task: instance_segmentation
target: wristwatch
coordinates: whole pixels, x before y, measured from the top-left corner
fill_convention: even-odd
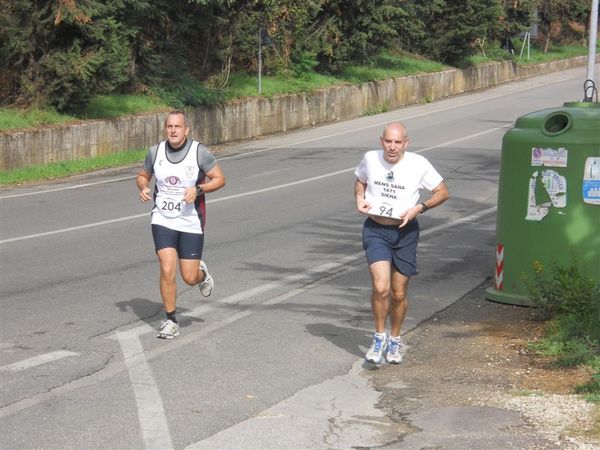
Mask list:
[[[203,190],[202,186],[198,185],[196,187],[196,196],[200,196],[203,192]]]
[[[422,205],[422,209],[421,213],[424,213],[429,209],[425,202],[420,203],[421,207]]]

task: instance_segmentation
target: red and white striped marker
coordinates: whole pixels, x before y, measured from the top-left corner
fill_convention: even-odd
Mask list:
[[[496,249],[496,260],[495,283],[495,290],[502,290],[503,286],[503,277],[504,255],[504,246],[501,244],[497,244]]]

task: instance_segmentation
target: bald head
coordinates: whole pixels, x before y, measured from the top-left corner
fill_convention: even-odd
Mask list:
[[[400,122],[387,124],[384,128],[382,136],[381,136],[380,140],[383,151],[384,159],[390,163],[395,164],[403,157],[409,141],[405,126]]]
[[[407,137],[407,131],[405,125],[399,122],[394,122],[396,123],[390,123],[385,125],[382,134],[382,138],[386,136],[386,134],[390,133],[391,132],[397,132],[401,133],[402,136],[406,138]]]

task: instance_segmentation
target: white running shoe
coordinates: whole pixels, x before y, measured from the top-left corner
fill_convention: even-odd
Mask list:
[[[391,337],[388,341],[388,345],[386,357],[386,361],[390,364],[397,364],[401,363],[408,347],[400,338],[395,339]]]
[[[387,337],[385,334],[382,338],[374,332],[372,345],[365,355],[365,361],[376,364],[380,364],[383,358],[383,354],[387,346]]]
[[[214,289],[214,281],[212,277],[208,272],[206,264],[202,260],[200,263],[200,270],[204,273],[204,277],[202,281],[198,285],[202,296],[207,297],[211,295]]]
[[[162,323],[162,324],[157,337],[163,339],[171,339],[178,335],[180,329],[178,324],[169,319]]]

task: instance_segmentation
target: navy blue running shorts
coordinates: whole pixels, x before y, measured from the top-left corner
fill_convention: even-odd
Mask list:
[[[396,225],[382,225],[369,218],[364,223],[362,236],[363,244],[369,266],[376,261],[387,261],[391,262],[397,271],[406,276],[412,276],[418,273],[417,258],[417,246],[419,235],[419,225],[417,220],[410,221],[405,227],[400,228]]]
[[[187,233],[178,231],[159,225],[152,224],[152,234],[156,251],[166,248],[175,248],[180,259],[201,260],[204,241],[204,234]]]

